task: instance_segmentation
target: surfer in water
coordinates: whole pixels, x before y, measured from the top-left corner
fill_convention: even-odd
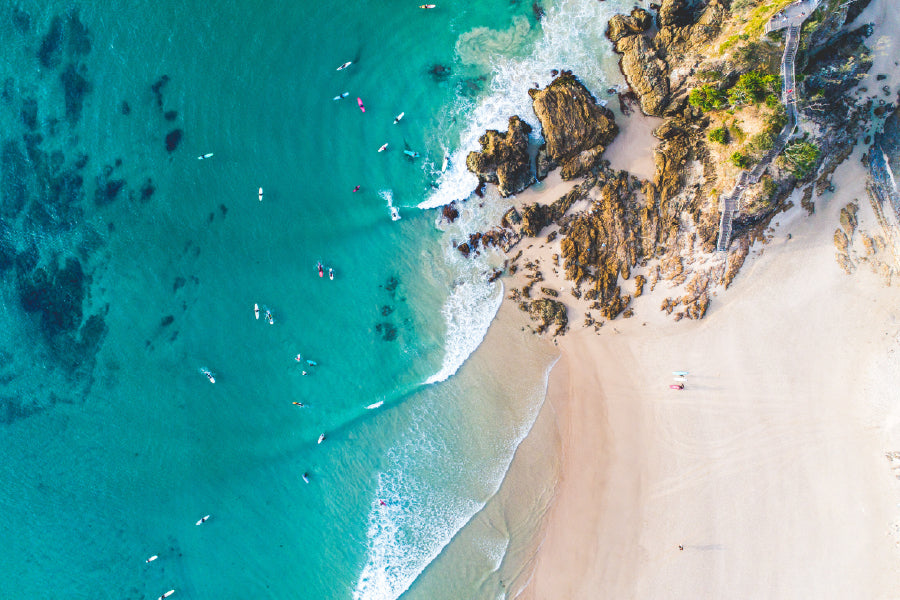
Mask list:
[[[336,69],[338,71],[342,70],[348,67],[352,64],[353,61],[349,61],[344,63]]]
[[[324,277],[324,268],[320,261],[319,263],[317,263],[318,274],[320,278]]]
[[[355,193],[359,191],[361,187],[362,186],[358,185],[353,188],[352,192]]]
[[[400,114],[396,116],[393,122],[393,124],[396,124],[404,117],[405,113],[406,112],[401,112]]]

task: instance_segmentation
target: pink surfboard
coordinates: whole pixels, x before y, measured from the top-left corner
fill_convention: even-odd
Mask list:
[[[358,97],[357,99],[359,108],[363,112],[365,112],[365,108],[362,100]]]

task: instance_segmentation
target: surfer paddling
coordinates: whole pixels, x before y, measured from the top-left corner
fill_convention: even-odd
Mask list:
[[[436,8],[436,5],[434,4],[425,4],[418,6],[422,9],[432,9]]]
[[[264,188],[260,187],[258,189],[258,198],[259,202],[262,202],[263,200],[263,189]]]
[[[349,92],[344,92],[334,97],[333,100],[337,101],[338,100],[345,98],[349,95]]]
[[[353,61],[349,61],[344,63],[336,69],[338,71],[342,70],[348,67],[352,64]]]
[[[320,278],[324,277],[324,267],[321,262],[318,262],[317,265],[318,274]]]
[[[359,191],[361,187],[362,186],[358,185],[353,188],[352,192],[355,193]]]
[[[210,382],[210,383],[215,384],[215,379],[214,375],[209,369],[205,368],[201,368],[201,372],[205,375]]]
[[[145,563],[149,563],[154,561],[158,559],[159,558],[158,555],[154,555],[146,559]]]
[[[207,159],[213,156],[215,154],[211,153],[208,153],[197,157],[198,160],[202,160]]]
[[[360,107],[361,112],[365,113],[365,107],[363,102],[360,97],[357,98],[359,109]]]
[[[169,597],[173,595],[176,591],[173,589],[166,592],[157,599],[160,600],[164,600]]]
[[[382,152],[387,149],[389,144],[387,143],[386,143],[382,145],[378,150],[379,153]]]
[[[397,124],[404,117],[405,113],[406,112],[401,112],[400,114],[396,116],[393,122],[393,124]]]

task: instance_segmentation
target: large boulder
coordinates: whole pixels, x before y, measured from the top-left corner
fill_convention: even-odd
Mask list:
[[[479,177],[479,181],[497,184],[499,193],[504,197],[520,192],[528,186],[533,180],[528,149],[528,135],[532,130],[531,126],[521,120],[516,115],[509,119],[508,131],[504,134],[496,130],[488,130],[479,140],[483,150],[470,152],[466,161],[468,169]]]
[[[561,176],[567,180],[584,175],[597,165],[605,149],[619,132],[611,111],[598,104],[596,100],[573,74],[565,72],[544,89],[532,89],[528,91],[533,101],[533,108],[541,124],[545,143],[539,152],[539,162],[546,157],[551,163],[562,167]]]

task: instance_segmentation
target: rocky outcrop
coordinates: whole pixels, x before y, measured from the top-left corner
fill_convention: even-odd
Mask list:
[[[627,36],[640,34],[648,30],[652,25],[652,16],[646,10],[639,8],[634,8],[629,15],[615,15],[609,20],[606,34],[609,39],[614,43]]]
[[[504,134],[496,130],[489,130],[478,140],[483,149],[479,152],[470,152],[466,161],[468,169],[479,177],[480,182],[487,182],[497,184],[500,195],[504,197],[520,192],[530,184],[533,179],[528,151],[528,135],[532,130],[531,126],[521,120],[516,115],[509,119],[508,131]]]
[[[611,111],[598,104],[596,100],[578,79],[569,72],[565,72],[544,89],[532,89],[528,91],[533,101],[533,108],[541,124],[545,143],[539,151],[539,156],[545,156],[550,165],[560,165],[562,178],[568,180],[584,175],[597,165],[605,149],[617,135],[618,129]]]
[[[629,16],[619,15],[611,19],[606,34],[614,44],[615,50],[622,55],[620,66],[630,86],[640,97],[642,110],[649,115],[660,116],[681,110],[681,94],[676,94],[680,102],[672,102],[671,64],[678,61],[688,52],[699,49],[716,37],[730,14],[727,0],[711,0],[703,7],[686,0],[663,0],[658,10],[657,18],[658,32],[651,38],[646,35],[651,25],[650,15],[642,9],[634,9]]]
[[[553,334],[558,335],[564,333],[568,326],[568,319],[566,306],[560,301],[550,298],[541,298],[530,303],[529,310],[532,319],[539,323],[537,330],[539,334],[548,330],[553,325],[557,326]]]

